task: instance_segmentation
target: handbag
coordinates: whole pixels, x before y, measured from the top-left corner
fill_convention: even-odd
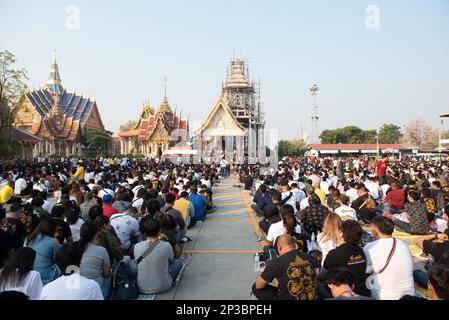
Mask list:
[[[394,254],[396,248],[396,244],[397,242],[396,238],[393,238],[393,245],[388,257],[386,263],[383,268],[376,272],[373,272],[371,275],[371,276],[378,275],[384,272],[388,266]]]

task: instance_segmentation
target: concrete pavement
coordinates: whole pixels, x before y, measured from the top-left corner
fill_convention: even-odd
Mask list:
[[[156,296],[156,300],[249,300],[251,287],[258,275],[254,270],[254,253],[261,251],[261,246],[256,240],[258,231],[255,218],[249,207],[248,195],[240,189],[232,186],[236,183],[236,178],[230,178],[221,181],[214,190],[214,203],[217,207],[217,211],[206,218],[205,222],[198,224],[188,231],[188,235],[193,241],[185,245],[184,252],[192,254],[192,258],[183,273],[180,282],[168,293]]]

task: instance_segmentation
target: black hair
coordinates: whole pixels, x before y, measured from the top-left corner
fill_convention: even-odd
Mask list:
[[[419,201],[420,197],[420,193],[418,191],[412,190],[410,191],[408,192],[410,193],[408,193],[411,198],[415,201]]]
[[[263,210],[263,215],[268,219],[277,215],[279,215],[279,208],[277,206],[273,205],[267,205]]]
[[[103,208],[101,206],[97,205],[94,206],[89,209],[89,211],[88,216],[91,221],[93,221],[99,216],[103,215]]]
[[[358,245],[361,241],[363,232],[362,228],[358,222],[353,220],[348,220],[341,223],[341,232],[343,233],[343,237],[346,244]]]
[[[80,214],[80,210],[81,211],[79,206],[74,206],[70,207],[66,214],[66,218],[68,223],[71,225],[75,224],[79,219]]]
[[[326,285],[331,285],[331,284],[336,286],[347,285],[351,287],[353,287],[355,283],[354,275],[345,268],[335,268],[337,269],[332,269],[330,270],[326,273],[324,281]]]
[[[81,248],[83,253],[86,251],[88,243],[92,241],[95,237],[98,231],[98,228],[96,224],[92,222],[88,221],[83,224],[80,229],[80,240],[77,242],[80,247]]]
[[[395,227],[393,220],[387,217],[381,215],[377,215],[377,216],[373,218],[372,223],[382,234],[388,235],[392,235],[394,231],[394,227]]]
[[[169,194],[168,192],[165,196],[165,202],[171,204],[175,202],[176,200],[176,196],[173,194],[169,192]]]
[[[36,252],[32,249],[28,247],[23,247],[16,250],[12,256],[7,262],[2,270],[0,274],[0,290],[3,290],[8,287],[20,287],[21,283],[25,279],[29,272],[33,270],[36,256]]]
[[[434,289],[435,292],[439,299],[445,300],[449,300],[449,266],[446,264],[438,264],[434,265],[428,269],[428,273],[429,281]]]
[[[144,222],[143,227],[143,233],[148,237],[157,237],[159,234],[161,227],[159,222],[153,219],[148,219]]]
[[[104,215],[100,215],[96,217],[94,222],[99,230],[100,229],[105,225],[108,224],[110,220],[109,217],[108,217]]]
[[[310,205],[320,205],[321,203],[321,201],[318,195],[316,193],[310,196],[308,201]]]
[[[154,200],[150,200],[146,205],[146,210],[149,216],[153,218],[154,218],[155,213],[159,211],[160,209],[160,204],[158,200],[152,199]]]
[[[51,216],[54,218],[60,218],[64,215],[66,211],[65,207],[61,205],[56,205],[58,206],[53,207],[51,211]]]
[[[56,264],[64,275],[67,275],[75,272],[75,270],[69,270],[69,267],[75,267],[73,266],[80,267],[81,261],[83,255],[83,251],[78,243],[66,243],[60,247],[57,252],[55,256],[55,262]]]
[[[271,193],[271,195],[273,200],[275,200],[279,202],[282,200],[282,195],[279,191],[275,190]]]
[[[0,301],[25,301],[29,300],[29,298],[25,293],[17,291],[2,291],[4,292],[0,292]]]
[[[39,196],[36,196],[35,198],[34,196],[32,200],[31,203],[34,207],[41,207],[44,203],[44,199]]]
[[[27,238],[28,245],[30,245],[36,239],[39,234],[44,235],[50,237],[54,237],[56,230],[57,226],[55,221],[52,218],[44,217],[40,222],[38,226]]]

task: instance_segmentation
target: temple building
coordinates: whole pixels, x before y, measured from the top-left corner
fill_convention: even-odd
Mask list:
[[[199,161],[218,162],[224,158],[235,163],[254,162],[266,162],[265,125],[264,115],[261,102],[258,96],[258,90],[254,82],[249,80],[249,71],[244,60],[232,59],[228,68],[226,80],[222,85],[221,94],[213,105],[211,110],[197,131],[194,146],[198,151]]]
[[[61,79],[58,66],[56,59],[51,67],[50,75],[44,88],[30,91],[24,94],[19,103],[13,110],[13,126],[19,130],[35,137],[36,141],[32,144],[25,140],[30,148],[25,151],[26,157],[46,156],[52,154],[64,155],[81,154],[85,131],[89,129],[101,130],[105,130],[96,102],[96,101],[78,94],[67,92],[61,83]]]
[[[170,156],[178,154],[183,155],[190,153],[189,121],[182,118],[182,112],[178,116],[175,111],[173,112],[168,101],[166,94],[163,101],[157,110],[149,104],[144,105],[135,125],[131,130],[125,131],[119,133],[121,154],[139,153],[149,157],[157,157]]]

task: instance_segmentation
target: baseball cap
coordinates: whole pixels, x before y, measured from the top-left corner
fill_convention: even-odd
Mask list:
[[[102,202],[106,202],[107,203],[112,201],[113,197],[109,194],[105,194],[102,199],[104,201]]]

